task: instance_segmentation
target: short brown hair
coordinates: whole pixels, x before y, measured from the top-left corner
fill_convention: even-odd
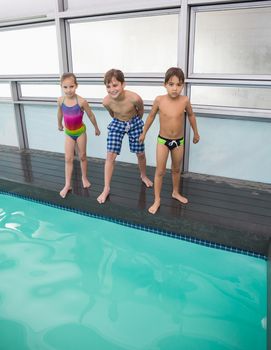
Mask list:
[[[77,79],[74,73],[73,73],[67,72],[69,73],[65,73],[61,76],[60,80],[60,84],[62,85],[64,80],[70,78],[72,78],[74,81],[75,85],[78,85],[77,80]]]
[[[184,83],[185,78],[184,73],[182,69],[178,67],[172,67],[168,69],[165,74],[165,78],[164,82],[165,84],[174,76],[176,76],[182,84],[183,83]]]
[[[126,82],[125,81],[124,75],[122,71],[117,69],[111,69],[105,73],[104,79],[104,83],[105,85],[111,82],[112,80],[112,78],[114,78],[118,81],[122,83]]]

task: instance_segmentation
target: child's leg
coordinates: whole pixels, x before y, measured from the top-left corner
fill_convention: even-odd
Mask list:
[[[71,180],[73,168],[74,152],[75,146],[75,142],[70,136],[66,135],[65,140],[65,184],[64,188],[60,191],[60,197],[65,198],[67,194],[71,189]]]
[[[120,154],[122,143],[123,138],[125,133],[123,129],[123,122],[118,121],[117,119],[113,119],[113,121],[109,124],[108,128],[107,147],[107,156],[104,169],[104,187],[103,191],[97,199],[97,201],[101,204],[105,202],[110,192],[110,186],[115,164],[115,160],[118,154]]]
[[[85,188],[89,188],[91,185],[87,177],[87,162],[86,151],[87,137],[86,133],[84,133],[78,137],[77,142],[80,160],[81,169],[82,175],[82,179],[83,187]]]
[[[136,153],[138,160],[138,164],[140,172],[140,176],[142,181],[146,186],[147,187],[152,187],[153,185],[152,181],[147,177],[146,172],[146,159],[144,149],[144,144],[140,143],[139,142],[139,137],[143,131],[143,127],[144,123],[140,117],[137,116],[132,119],[131,128],[128,132],[130,152]]]
[[[152,187],[153,185],[152,181],[147,177],[146,172],[146,160],[145,153],[143,152],[139,152],[141,153],[137,153],[138,162],[139,170],[140,170],[140,174],[142,182],[147,186],[145,187]]]
[[[166,163],[168,158],[169,150],[166,146],[158,143],[157,145],[156,152],[156,160],[157,164],[156,169],[154,183],[154,202],[150,208],[148,210],[151,214],[155,214],[158,209],[160,206],[160,197],[163,179],[166,169]]]
[[[105,202],[110,192],[110,186],[113,173],[114,170],[115,160],[117,156],[117,153],[109,152],[107,152],[107,156],[105,164],[104,173],[104,187],[103,191],[97,199],[97,201],[101,204]]]
[[[183,146],[180,146],[175,148],[171,151],[172,165],[171,169],[172,175],[172,179],[173,187],[172,198],[173,198],[179,201],[184,204],[188,203],[188,199],[187,198],[182,196],[179,191],[180,182],[180,178],[181,170],[180,172],[181,163],[183,158],[184,148]]]

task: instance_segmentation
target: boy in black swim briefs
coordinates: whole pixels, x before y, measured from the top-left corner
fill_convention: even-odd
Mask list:
[[[181,195],[179,191],[180,179],[180,169],[184,151],[184,124],[185,112],[187,113],[190,124],[194,133],[193,142],[198,144],[200,137],[198,133],[196,119],[190,101],[188,97],[180,95],[184,85],[184,72],[179,68],[173,67],[168,69],[165,75],[164,87],[166,88],[167,94],[155,98],[151,112],[148,116],[142,133],[139,138],[139,142],[144,142],[145,137],[148,130],[152,124],[158,112],[159,112],[160,129],[157,143],[156,154],[157,164],[154,182],[154,202],[148,211],[154,215],[160,206],[160,196],[163,178],[166,169],[166,165],[169,153],[171,153],[172,165],[171,169],[172,173],[172,180],[173,186],[172,197],[183,204],[188,203],[188,199]]]

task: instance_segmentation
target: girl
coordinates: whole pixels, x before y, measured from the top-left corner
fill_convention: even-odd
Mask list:
[[[86,146],[87,139],[86,132],[86,127],[82,119],[85,111],[94,127],[96,136],[100,135],[100,131],[97,124],[96,119],[86,100],[76,94],[77,85],[78,87],[76,76],[72,73],[66,73],[62,75],[60,83],[64,94],[65,95],[58,98],[58,110],[57,114],[58,118],[58,129],[63,132],[63,126],[62,121],[64,116],[65,134],[66,134],[65,143],[65,187],[60,191],[60,195],[63,199],[71,189],[71,179],[72,175],[75,146],[77,144],[79,153],[81,166],[83,187],[87,189],[91,185],[87,177],[87,169]]]

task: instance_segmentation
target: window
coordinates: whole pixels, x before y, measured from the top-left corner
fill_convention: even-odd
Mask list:
[[[44,0],[40,1],[32,0],[23,0],[25,1],[17,0],[10,1],[1,1],[1,21],[17,20],[20,18],[37,16],[41,16],[49,13],[53,13],[55,10],[55,0]]]
[[[3,98],[11,98],[11,94],[10,85],[7,83],[0,83],[0,99]]]
[[[194,145],[191,140],[190,148],[189,171],[197,173],[214,175],[239,179],[263,182],[270,183],[271,164],[270,149],[267,144],[271,134],[271,122],[263,122],[243,120],[220,119],[223,115],[213,118],[197,115],[197,122],[201,137],[200,145]]]
[[[11,146],[18,146],[17,130],[15,120],[14,112],[14,108],[12,104],[1,103],[0,106],[1,125],[0,132],[0,136],[1,144]]]
[[[31,105],[24,105],[24,111],[27,131],[29,147],[31,149],[37,149],[55,152],[60,152],[64,151],[64,132],[60,132],[57,127],[57,110],[55,106]]]
[[[0,61],[0,75],[32,74],[54,74],[59,73],[57,45],[56,34],[54,25],[48,25],[44,26],[22,27],[16,29],[0,31],[0,40],[2,48],[8,48],[1,50]]]
[[[168,15],[135,18],[115,19],[109,20],[78,23],[70,23],[73,70],[76,73],[103,73],[112,68],[117,68],[127,72],[163,72],[169,67],[177,64],[178,14]]]
[[[44,98],[48,97],[55,98],[57,99],[61,94],[61,89],[60,85],[56,85],[42,84],[20,84],[22,97],[27,97],[25,98],[32,97],[40,97],[40,98],[44,97]]]
[[[209,86],[191,85],[191,100],[192,104],[231,107],[250,108],[271,109],[271,88],[258,87],[230,86]]]
[[[101,13],[107,12],[122,11],[133,10],[140,9],[138,10],[146,9],[167,7],[174,6],[180,6],[180,0],[159,0],[161,1],[153,0],[139,0],[135,1],[115,0],[106,1],[96,0],[67,0],[68,8],[70,10],[84,10],[89,9],[94,13],[103,12]]]
[[[161,83],[161,86],[131,85],[127,82],[126,87],[127,90],[131,90],[135,92],[140,95],[143,100],[147,100],[152,101],[158,95],[164,94],[165,90]],[[105,85],[91,85],[81,84],[79,83],[77,91],[79,95],[84,96],[82,97],[90,99],[92,98],[99,99],[103,99],[107,94],[107,93]]]
[[[245,74],[249,75],[262,74],[271,74],[271,62],[270,58],[271,52],[271,23],[270,19],[271,15],[271,7],[256,8],[244,8],[221,10],[217,9],[212,11],[198,11],[195,15],[195,41],[194,50],[193,73],[228,74]]]

